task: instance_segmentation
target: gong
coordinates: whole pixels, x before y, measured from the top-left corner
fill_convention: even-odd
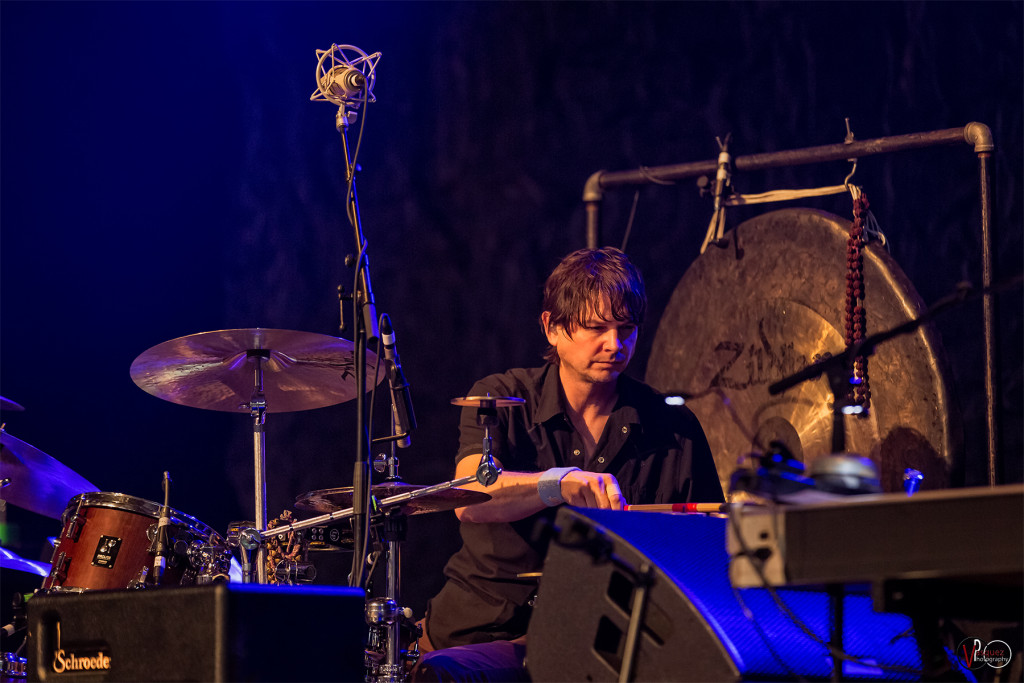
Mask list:
[[[805,466],[832,450],[832,395],[824,375],[772,396],[767,387],[821,358],[844,351],[847,241],[851,222],[821,211],[786,208],[745,221],[694,261],[677,285],[658,327],[645,380],[660,391],[682,394],[704,428],[725,490],[736,467],[749,465],[746,455],[765,451],[773,440],[782,442]],[[959,456],[963,438],[959,411],[950,393],[948,364],[937,332],[928,324],[907,335],[883,342],[867,362],[871,404],[865,416],[844,416],[846,450],[870,457],[877,464],[884,491],[900,491],[906,467],[923,472],[922,488],[946,488],[954,458]],[[867,334],[882,332],[921,315],[925,307],[906,275],[881,245],[873,242],[864,249],[864,300]]]

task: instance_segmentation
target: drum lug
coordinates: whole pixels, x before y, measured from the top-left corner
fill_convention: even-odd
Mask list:
[[[86,520],[84,516],[76,512],[68,524],[65,537],[76,543],[79,541],[80,534]]]
[[[62,550],[52,562],[52,585],[60,585],[66,580],[71,560]]]

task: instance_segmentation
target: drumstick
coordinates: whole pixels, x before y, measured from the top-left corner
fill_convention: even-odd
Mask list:
[[[726,512],[728,509],[728,504],[724,503],[679,503],[675,504],[648,504],[624,505],[622,510],[631,511],[670,512],[703,513],[713,513]]]

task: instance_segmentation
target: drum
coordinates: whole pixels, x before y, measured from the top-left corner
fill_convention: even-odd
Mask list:
[[[45,590],[77,592],[86,590],[119,589],[144,586],[155,557],[151,551],[160,515],[160,504],[118,493],[95,492],[81,494],[71,499],[62,516],[63,531],[55,547],[50,573],[43,583]],[[217,535],[208,527],[194,518],[170,509],[171,525],[167,528],[169,553],[161,585],[183,585],[196,583],[197,570],[189,560],[189,547],[208,545]]]

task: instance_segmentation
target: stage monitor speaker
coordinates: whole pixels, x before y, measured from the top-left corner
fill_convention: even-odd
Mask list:
[[[223,583],[214,585],[141,590],[40,594],[28,600],[29,633],[27,639],[28,679],[42,681],[362,681],[365,633],[364,591],[350,588]]]
[[[527,639],[527,666],[534,681],[618,681],[637,589],[636,572],[647,566],[650,578],[630,681],[711,681],[828,679],[832,674],[832,657],[827,646],[832,622],[829,597],[825,591],[780,589],[776,591],[787,609],[816,635],[809,637],[763,588],[733,589],[729,582],[725,519],[649,512],[624,512],[564,507],[557,515]],[[857,659],[843,662],[842,674],[845,679],[919,679],[922,662],[908,616],[873,612],[870,595],[848,594],[843,599],[844,651]],[[617,561],[595,560],[611,552]]]

